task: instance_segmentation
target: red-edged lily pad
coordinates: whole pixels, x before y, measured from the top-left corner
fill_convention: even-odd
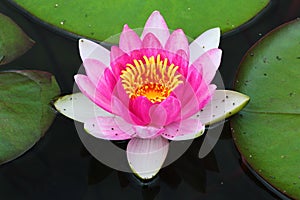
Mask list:
[[[19,156],[29,149],[41,138],[52,123],[55,116],[55,112],[51,107],[50,103],[53,98],[59,95],[60,91],[55,79],[50,73],[39,71],[9,71],[5,72],[0,72],[0,164],[7,162]]]
[[[237,146],[242,155],[254,170],[269,183],[285,194],[293,198],[300,199],[300,85],[300,20],[295,20],[278,28],[267,35],[249,50],[241,64],[239,73],[236,80],[235,89],[250,96],[251,100],[247,107],[232,121],[233,135]]]
[[[8,63],[12,61],[23,54],[28,50],[31,48],[34,43],[34,41],[29,38],[22,30],[17,24],[8,17],[0,13],[0,61],[0,65]]]
[[[170,29],[182,28],[188,36],[194,38],[206,30],[215,27],[221,27],[222,32],[227,32],[232,30],[247,22],[254,17],[264,8],[268,5],[269,0],[253,0],[249,1],[243,0],[221,0],[209,0],[171,1],[167,2],[158,0],[152,1],[129,0],[109,1],[89,0],[88,2],[83,0],[74,0],[70,1],[60,0],[9,0],[15,5],[25,10],[37,19],[57,29],[63,30],[69,33],[97,40],[102,41],[113,35],[120,33],[120,29],[124,24],[128,24],[133,28],[139,28],[143,27],[146,20],[151,13],[155,10],[159,10],[168,22]]]

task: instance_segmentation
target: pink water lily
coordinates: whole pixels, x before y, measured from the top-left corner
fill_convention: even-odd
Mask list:
[[[68,109],[62,109],[58,102],[56,107],[67,116],[84,123],[84,127],[87,132],[98,138],[109,140],[123,140],[130,139],[127,148],[127,158],[132,170],[143,179],[148,179],[154,176],[159,170],[164,162],[167,155],[170,140],[183,140],[192,139],[203,134],[206,125],[211,119],[211,113],[205,110],[211,102],[216,86],[211,83],[220,64],[222,51],[218,48],[220,36],[220,28],[214,28],[205,32],[190,44],[182,29],[178,29],[170,32],[164,19],[159,12],[155,10],[147,21],[140,38],[132,29],[125,25],[120,36],[119,46],[113,46],[110,51],[95,43],[85,39],[79,40],[79,48],[86,75],[79,74],[75,75],[75,80],[81,92],[94,103],[90,103],[79,94],[75,97],[82,99],[80,105],[84,108],[78,113],[68,113]],[[213,115],[215,119],[226,114],[223,109],[219,113]],[[221,102],[220,95],[215,95],[216,101]],[[203,115],[197,115],[203,109]]]
[[[156,159],[156,171],[161,167],[168,151],[168,140],[181,140],[192,139],[202,134],[205,128],[201,121],[191,117],[196,113],[203,109],[211,99],[216,87],[211,82],[221,61],[221,51],[218,47],[220,34],[219,28],[211,29],[200,36],[190,44],[182,29],[178,29],[170,33],[165,21],[158,11],[154,11],[146,22],[141,38],[126,24],[120,36],[119,47],[113,46],[110,52],[99,45],[90,41],[81,39],[79,43],[80,53],[87,75],[75,74],[75,80],[81,92],[97,105],[112,115],[108,116],[100,116],[84,121],[85,130],[97,138],[112,140],[120,140],[131,139],[127,148],[127,154],[129,162],[134,171],[144,178],[150,178],[155,174],[146,170],[152,159]],[[144,170],[139,163],[142,157],[146,158],[143,162],[149,162]],[[149,158],[149,154],[153,157],[153,151],[159,152],[153,158]]]

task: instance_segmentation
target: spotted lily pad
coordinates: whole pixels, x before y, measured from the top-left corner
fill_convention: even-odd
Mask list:
[[[235,89],[250,96],[251,100],[247,107],[232,121],[233,133],[237,147],[251,167],[264,179],[283,193],[293,198],[300,199],[300,193],[300,111],[300,20],[295,20],[278,28],[267,35],[249,50],[241,64],[239,72],[236,81]]]
[[[0,61],[0,65],[8,63],[25,53],[27,50],[31,48],[34,43],[34,41],[29,38],[22,30],[19,26],[8,17],[0,13]]]
[[[0,164],[4,163],[13,159],[22,154],[34,145],[44,134],[53,121],[55,114],[50,105],[50,101],[60,93],[59,88],[53,76],[47,72],[37,71],[9,71],[7,72],[0,72]]]
[[[248,21],[259,13],[269,2],[269,0],[253,0],[249,1],[245,0],[221,0],[197,0],[169,2],[156,0],[152,1],[129,0],[107,1],[91,0],[87,2],[84,0],[74,0],[70,1],[60,0],[8,0],[36,18],[43,21],[56,28],[62,29],[70,33],[102,41],[113,35],[117,34],[122,30],[119,28],[128,23],[132,28],[139,28],[143,27],[146,20],[154,10],[159,10],[165,18],[168,23],[170,29],[182,28],[188,36],[194,38],[206,30],[215,27],[221,27],[222,32],[227,32],[234,29]]]

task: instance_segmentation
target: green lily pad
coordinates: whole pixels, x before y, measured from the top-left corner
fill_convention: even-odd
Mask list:
[[[28,50],[31,48],[34,43],[34,41],[29,38],[22,30],[17,24],[8,17],[0,13],[0,61],[0,65],[5,64],[10,62],[16,58],[22,55]]]
[[[52,75],[46,72],[38,71],[9,71],[7,72],[0,72],[0,164],[7,162],[19,156],[32,147],[44,134],[51,124],[55,116],[55,113],[50,105],[50,101],[60,93],[60,89]]]
[[[42,71],[30,70],[24,70],[20,71],[16,71],[16,72],[28,77],[29,78],[34,81],[41,87],[40,94],[42,105],[42,111],[41,128],[44,133],[52,123],[52,120],[47,120],[47,119],[49,115],[53,115],[53,109],[49,104],[50,100],[52,100],[55,96],[59,95],[60,91],[59,87],[56,81],[54,76],[47,72]]]
[[[28,12],[36,18],[45,22],[50,25],[64,30],[70,33],[102,41],[113,35],[120,33],[124,24],[128,24],[132,28],[142,28],[150,15],[155,9],[161,12],[168,24],[170,29],[182,28],[188,36],[195,38],[201,33],[210,28],[217,27],[221,27],[222,32],[227,32],[232,30],[243,24],[251,19],[261,11],[269,2],[269,0],[253,0],[249,1],[243,0],[221,0],[205,0],[175,1],[166,2],[157,0],[153,1],[128,0],[108,1],[91,0],[87,2],[83,0],[75,0],[71,1],[59,0],[8,0]]]
[[[285,194],[293,198],[300,199],[300,85],[300,20],[295,20],[278,28],[267,35],[252,48],[247,53],[240,67],[236,82],[235,89],[250,96],[251,100],[246,108],[236,117],[232,120],[233,134],[237,147],[246,160],[255,171],[269,183]]]

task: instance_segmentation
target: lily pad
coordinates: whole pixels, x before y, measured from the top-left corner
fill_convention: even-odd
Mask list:
[[[168,2],[156,0],[152,1],[129,0],[107,1],[91,0],[88,2],[81,0],[66,1],[62,0],[8,0],[24,10],[35,18],[42,21],[47,24],[52,26],[56,29],[59,28],[70,33],[101,41],[103,41],[109,37],[119,33],[124,24],[129,24],[131,28],[142,28],[146,20],[154,10],[159,10],[165,18],[168,24],[170,29],[182,28],[188,36],[194,38],[206,30],[215,27],[221,27],[222,32],[228,32],[238,27],[251,19],[255,16],[264,8],[268,5],[269,0],[254,0],[250,1],[242,0],[221,0],[196,0],[184,1]]]
[[[19,156],[32,147],[44,134],[51,124],[55,116],[55,112],[51,108],[50,101],[60,93],[59,88],[54,78],[50,73],[39,71],[9,71],[7,72],[0,72],[0,164],[7,162]]]
[[[233,133],[237,147],[246,160],[257,173],[273,186],[283,193],[293,198],[300,199],[300,125],[300,30],[300,20],[295,20],[278,28],[267,35],[249,50],[241,64],[239,72],[236,81],[235,89],[250,96],[251,100],[246,108],[232,121]]]
[[[34,41],[29,38],[22,30],[17,24],[8,17],[0,13],[0,61],[0,65],[5,64],[10,62],[16,58],[24,54],[27,50],[31,48],[34,43]]]

